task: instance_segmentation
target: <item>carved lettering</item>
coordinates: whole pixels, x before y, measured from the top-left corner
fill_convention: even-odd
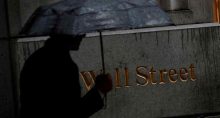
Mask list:
[[[182,81],[182,82],[186,82],[189,78],[190,79],[193,81],[197,80],[196,79],[196,67],[192,64],[188,67],[190,68],[185,68],[183,67],[177,70],[178,69],[168,69],[170,70],[164,69],[154,70],[154,67],[151,67],[151,69],[149,69],[145,66],[138,66],[136,69],[136,85],[139,86],[146,86],[150,84],[165,84],[170,82],[171,83],[175,83],[179,80],[178,79]],[[126,66],[122,72],[124,72],[124,75],[123,73],[121,74],[119,68],[115,68],[115,88],[128,87],[132,86],[129,84],[131,84],[129,80],[129,70]],[[95,82],[95,75],[94,71],[82,71],[84,72],[80,72],[81,79],[82,79],[86,89],[88,91],[94,86]],[[124,81],[124,85],[121,84],[121,75],[125,76],[124,77],[123,79]],[[157,74],[158,76],[159,74],[159,78],[155,78]]]
[[[115,70],[115,87],[117,88],[121,88],[120,81],[120,76],[119,69],[117,67]]]
[[[128,68],[127,67],[123,68],[125,69],[125,87],[130,87],[129,82],[129,75]]]
[[[82,71],[84,72],[80,72],[81,79],[82,79],[85,86],[88,92],[94,85],[95,83],[94,79],[95,81],[95,73],[92,71],[86,71],[88,72]]]
[[[151,82],[150,80],[151,84],[156,84],[157,83],[155,79],[155,76],[154,76],[156,72],[153,68],[154,67],[152,67],[149,73],[150,74],[150,78]]]
[[[169,72],[169,79],[171,83],[176,83],[178,78],[177,75],[178,77],[178,75],[175,69],[170,69]]]
[[[187,81],[188,76],[188,72],[186,68],[180,68],[180,80],[184,82]]]
[[[143,73],[147,73],[147,67],[143,66],[140,66],[136,68],[136,73],[137,77],[136,82],[138,86],[145,86],[149,83],[148,82],[149,78],[148,80],[148,75]]]
[[[194,81],[196,80],[195,69],[195,68],[193,64],[191,64],[189,68],[190,72],[190,78],[193,82]]]
[[[167,73],[166,69],[162,69],[164,70],[160,70],[160,83],[158,84],[165,84],[165,80],[164,79],[165,75],[167,75]]]

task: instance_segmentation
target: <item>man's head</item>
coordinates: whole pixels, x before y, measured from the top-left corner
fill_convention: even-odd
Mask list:
[[[52,42],[57,46],[67,50],[78,50],[81,42],[82,40],[85,36],[86,35],[50,35],[51,39],[50,38],[50,42]]]

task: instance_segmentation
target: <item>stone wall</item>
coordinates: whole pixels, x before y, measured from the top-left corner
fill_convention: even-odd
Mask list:
[[[15,114],[14,113],[14,102],[12,82],[11,73],[10,57],[9,52],[9,42],[6,40],[0,40],[0,117],[3,118],[13,118]]]
[[[7,24],[8,24],[6,10],[7,7],[4,5],[6,5],[5,0],[1,0],[0,3],[0,118],[13,118],[14,116],[14,107],[13,90],[12,86],[11,69],[10,57],[9,48],[9,40],[3,39],[1,38],[5,38],[9,35],[8,30],[9,30]]]
[[[0,8],[0,32],[1,30],[0,35],[0,39],[2,37],[6,37],[7,35],[7,25],[6,20],[7,22],[6,15],[5,8],[4,4],[5,6],[5,2],[6,1],[2,0],[0,2],[1,7]]]
[[[109,95],[108,108],[97,113],[92,117],[135,117],[133,116],[148,117],[179,116],[189,114],[201,113],[218,111],[219,97],[216,93],[219,92],[219,86],[217,82],[219,67],[218,63],[219,56],[217,55],[218,51],[218,38],[219,40],[218,28],[204,28],[200,29],[192,30],[164,31],[162,32],[142,33],[121,35],[107,36],[104,37],[105,52],[107,70],[115,77],[115,68],[120,69],[121,83],[123,87],[116,89],[111,93]],[[44,41],[35,42],[17,43],[14,40],[12,41],[0,39],[0,118],[12,118],[14,115],[14,109],[16,98],[12,92],[17,80],[13,80],[19,77],[19,72],[22,67],[25,60],[32,53],[39,48],[43,46]],[[12,36],[16,36],[28,18],[38,6],[55,2],[60,0],[7,0],[8,7],[4,5],[6,0],[0,0],[0,37],[6,37],[10,34]],[[192,62],[195,65],[198,78],[196,81],[179,82],[180,80],[175,84],[169,83],[162,85],[158,84],[154,85],[148,85],[145,87],[136,86],[135,79],[137,78],[135,74],[137,66],[148,66],[149,68],[153,66],[155,70],[163,69],[177,69],[183,67],[189,67]],[[207,22],[212,22],[212,0],[189,0],[189,10],[185,11],[168,12],[176,24],[200,23]],[[101,57],[98,37],[92,37],[84,40],[81,47],[83,49],[78,52],[72,52],[73,59],[78,63],[81,71],[88,71],[93,70],[98,73],[101,68]],[[132,86],[128,88],[124,87],[124,68],[128,67],[129,77],[129,81]],[[12,70],[17,77],[12,79]],[[5,8],[8,8],[8,15],[6,12]],[[86,90],[84,87],[83,91],[85,94]],[[165,53],[169,50],[170,54]],[[11,63],[14,65],[12,69]],[[191,111],[194,107],[195,111]],[[8,21],[9,26],[6,26]],[[83,81],[81,86],[84,86]],[[185,96],[191,96],[189,98]]]
[[[213,11],[212,7],[213,3],[213,0],[188,0],[189,3],[188,4],[189,9],[185,10],[173,11],[167,11],[175,24],[179,25],[184,24],[201,23],[209,22],[213,22]]]
[[[114,83],[114,88],[112,92],[108,94],[108,98],[107,109],[103,109],[92,116],[92,118],[132,118],[136,117],[140,118],[171,117],[197,115],[202,115],[220,112],[220,97],[219,93],[220,89],[220,82],[218,78],[220,77],[220,54],[220,42],[219,27],[210,27],[208,28],[187,29],[179,30],[162,31],[152,32],[103,36],[104,47],[104,51],[106,71],[112,75]],[[83,40],[79,51],[71,53],[73,60],[78,64],[80,71],[92,71],[96,74],[100,73],[102,67],[99,41],[99,37],[91,37]],[[32,42],[18,43],[18,52],[20,59],[20,68],[26,58],[37,49],[43,45],[43,41],[38,42]],[[81,75],[80,77],[83,94],[87,91]],[[118,78],[119,82],[115,79],[118,73]]]

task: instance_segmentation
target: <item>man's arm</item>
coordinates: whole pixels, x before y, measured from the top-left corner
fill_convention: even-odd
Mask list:
[[[83,97],[81,101],[80,114],[79,113],[80,117],[81,118],[87,118],[92,115],[96,112],[103,108],[104,104],[103,100],[100,94],[98,89],[96,88],[98,87],[95,87],[93,88]]]
[[[81,109],[81,114],[82,118],[86,118],[90,116],[96,112],[103,108],[104,104],[103,99],[104,98],[103,96],[109,92],[112,88],[112,79],[110,75],[108,74],[103,74],[96,77],[96,85],[82,98]]]

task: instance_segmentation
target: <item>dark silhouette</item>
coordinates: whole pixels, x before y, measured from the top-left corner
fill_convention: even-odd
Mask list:
[[[98,81],[93,89],[91,89],[82,99],[80,94],[79,73],[78,68],[71,58],[69,52],[71,50],[78,50],[81,41],[84,36],[82,35],[78,36],[58,35],[53,35],[45,42],[45,46],[38,50],[27,59],[22,70],[20,78],[21,107],[21,118],[52,118],[56,117],[61,118],[86,118],[90,116],[99,110],[103,107],[103,100],[100,94],[104,94],[108,92],[112,89],[112,83],[110,75],[98,75],[97,80],[103,79],[102,81]]]

